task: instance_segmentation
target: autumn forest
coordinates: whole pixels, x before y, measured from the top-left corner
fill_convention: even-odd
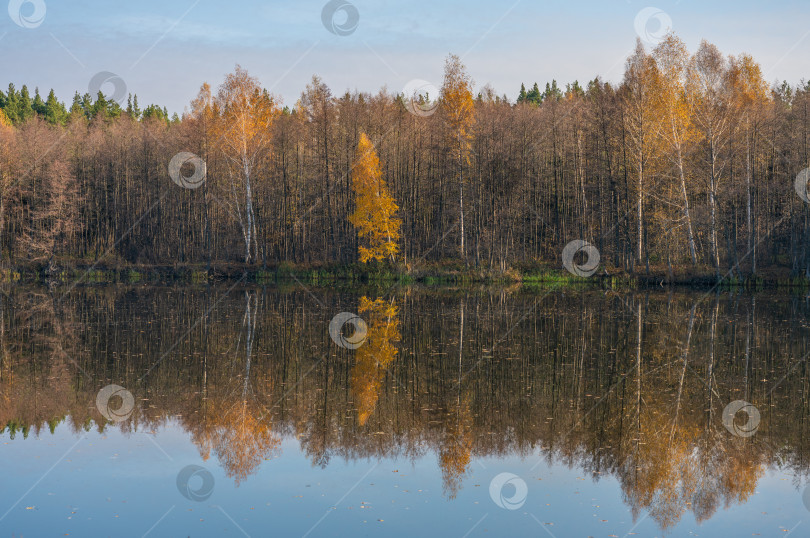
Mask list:
[[[526,84],[515,103],[488,86],[478,89],[459,57],[448,55],[439,95],[347,92],[337,95],[315,75],[295,103],[282,103],[239,65],[218,87],[204,84],[181,116],[154,104],[142,109],[132,94],[119,103],[101,93],[74,97],[70,105],[12,85],[0,97],[0,254],[4,267],[47,269],[97,264],[121,266],[244,266],[385,264],[406,272],[431,263],[503,273],[535,267],[561,268],[560,255],[567,243],[580,239],[592,243],[601,254],[600,273],[658,273],[746,279],[763,274],[810,278],[810,211],[795,178],[810,164],[810,84],[771,84],[753,57],[728,56],[706,41],[692,52],[673,33],[652,49],[638,43],[618,84],[595,78],[586,84]]]

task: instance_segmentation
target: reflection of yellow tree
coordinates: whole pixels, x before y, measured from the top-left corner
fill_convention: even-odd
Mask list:
[[[225,469],[228,476],[234,478],[237,485],[256,470],[263,460],[269,457],[280,445],[280,439],[272,430],[272,426],[269,420],[265,420],[260,416],[260,410],[245,400],[222,413],[222,426],[219,431],[214,446],[217,457]]]
[[[210,399],[206,398],[200,403],[200,412],[192,417],[181,417],[181,421],[186,429],[190,431],[192,441],[198,448],[201,457],[205,462],[209,459],[213,448],[216,436],[216,413],[212,412],[212,407]]]
[[[677,524],[685,512],[691,509],[697,521],[703,521],[712,516],[719,506],[745,502],[754,491],[758,480],[764,469],[762,454],[754,455],[747,451],[752,447],[741,440],[701,430],[697,425],[679,425],[670,421],[666,408],[667,400],[657,401],[653,396],[641,410],[638,430],[633,439],[626,439],[621,472],[622,490],[635,518],[645,509],[663,530],[670,528]]]
[[[264,417],[260,406],[255,403],[255,398],[248,398],[251,361],[258,310],[258,296],[245,292],[246,306],[242,325],[245,337],[245,368],[240,400],[229,405],[228,398],[224,398],[218,418],[217,428],[211,443],[218,458],[229,476],[238,484],[256,470],[262,461],[279,448],[281,439],[272,431],[272,423],[268,417]]]
[[[379,298],[373,301],[364,296],[360,301],[359,311],[367,325],[367,336],[363,345],[357,350],[355,363],[351,372],[351,394],[358,410],[359,424],[364,425],[375,408],[386,371],[398,352],[394,344],[400,340],[398,309],[394,301],[386,302]]]
[[[761,460],[761,454],[757,454],[738,451],[733,451],[724,462],[724,471],[719,474],[718,479],[727,493],[726,498],[726,507],[732,502],[744,503],[754,493],[758,480],[764,471],[765,465]]]
[[[635,439],[628,439],[627,457],[624,462],[625,479],[621,484],[626,499],[632,507],[634,518],[644,509],[649,510],[652,518],[657,521],[662,528],[668,528],[678,522],[694,496],[700,478],[697,474],[700,470],[694,460],[694,446],[698,433],[697,429],[681,427],[671,433],[668,415],[645,409],[639,421],[640,425],[639,431]]]
[[[472,423],[469,405],[465,400],[453,406],[452,411],[447,414],[445,436],[441,445],[439,455],[444,491],[450,499],[454,499],[459,491],[471,459],[472,443]]]

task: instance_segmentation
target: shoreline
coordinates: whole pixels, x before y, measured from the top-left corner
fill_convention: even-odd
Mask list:
[[[810,290],[810,279],[793,275],[781,268],[766,269],[754,276],[741,277],[726,275],[718,279],[711,271],[675,272],[671,277],[666,270],[654,269],[633,273],[602,268],[591,277],[578,277],[565,270],[543,265],[526,264],[504,270],[472,266],[466,267],[456,262],[443,262],[414,268],[405,266],[348,264],[313,265],[284,263],[275,265],[246,267],[242,264],[208,264],[132,265],[76,264],[46,268],[41,266],[25,265],[0,268],[0,282],[57,285],[76,283],[80,285],[135,283],[176,283],[199,284],[244,280],[256,284],[281,284],[296,281],[316,286],[337,286],[393,283],[431,286],[500,285],[520,285],[530,287],[594,287],[611,289],[674,288],[708,289],[715,287],[723,289],[765,289],[782,288]]]

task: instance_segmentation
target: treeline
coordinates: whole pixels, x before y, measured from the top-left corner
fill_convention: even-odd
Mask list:
[[[152,104],[141,110],[138,103],[137,95],[128,95],[125,108],[99,91],[94,99],[90,92],[83,95],[76,92],[69,110],[64,103],[58,100],[52,88],[44,101],[36,87],[33,99],[26,84],[18,91],[13,83],[9,83],[7,93],[0,92],[0,106],[7,121],[14,125],[24,124],[35,116],[51,124],[64,125],[72,120],[81,117],[91,120],[99,115],[112,120],[123,115],[136,120],[144,120],[152,118],[178,123],[180,119],[176,113],[170,117],[167,108]]]
[[[0,98],[4,125],[0,130],[0,250],[4,264],[66,264],[98,261],[147,264],[197,263],[246,263],[251,265],[349,263],[358,259],[358,236],[348,218],[356,211],[351,170],[361,135],[370,137],[402,223],[399,260],[408,264],[453,259],[457,264],[501,270],[540,263],[561,267],[562,248],[572,240],[583,239],[598,247],[603,265],[612,270],[718,274],[742,278],[769,270],[810,277],[810,212],[794,185],[798,173],[809,165],[810,84],[768,86],[757,63],[749,55],[727,57],[707,41],[693,54],[672,34],[651,51],[639,45],[627,61],[622,83],[612,84],[597,78],[585,84],[534,86],[513,103],[487,86],[475,95],[472,82],[456,56],[448,58],[440,96],[350,92],[337,96],[316,76],[295,103],[284,107],[240,67],[216,90],[205,84],[181,119],[156,106],[140,111],[135,98],[122,106],[103,96],[76,95],[69,110],[50,93],[46,100],[12,88]],[[196,154],[205,162],[205,184],[192,190],[179,187],[169,178],[168,165],[180,151]],[[199,167],[187,160],[181,174],[192,177]]]

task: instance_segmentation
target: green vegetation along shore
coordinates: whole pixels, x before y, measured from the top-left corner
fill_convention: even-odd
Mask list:
[[[44,267],[31,265],[0,269],[0,283],[35,283],[59,285],[85,285],[148,282],[202,284],[220,281],[240,281],[262,284],[296,283],[318,286],[346,286],[362,284],[414,284],[428,286],[458,286],[487,284],[543,287],[556,286],[582,286],[624,289],[655,287],[729,288],[736,287],[751,289],[778,288],[810,289],[810,279],[794,276],[778,269],[766,270],[754,277],[742,279],[728,275],[717,278],[709,266],[701,272],[668,274],[665,268],[651,268],[651,271],[634,274],[615,269],[602,268],[590,277],[578,277],[561,268],[542,265],[525,265],[502,270],[477,267],[465,267],[456,260],[413,267],[383,263],[367,264],[296,265],[287,263],[262,267],[220,264],[133,265],[82,264]]]

